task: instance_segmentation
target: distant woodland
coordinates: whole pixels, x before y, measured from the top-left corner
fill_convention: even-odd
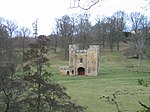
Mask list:
[[[101,50],[106,47],[110,49],[110,52],[115,51],[119,52],[121,43],[125,43],[130,46],[125,50],[125,54],[129,58],[136,58],[138,61],[138,65],[139,67],[144,55],[150,57],[150,18],[139,12],[134,12],[128,15],[123,11],[119,11],[114,13],[111,17],[95,18],[96,21],[94,26],[90,20],[90,15],[86,14],[69,15],[65,15],[60,18],[55,18],[55,25],[52,32],[48,36],[42,35],[38,35],[38,21],[33,22],[33,30],[25,27],[19,27],[15,21],[7,20],[4,18],[0,18],[0,107],[2,111],[7,112],[54,112],[58,111],[63,112],[85,112],[85,107],[76,104],[72,101],[70,96],[65,92],[66,88],[56,83],[51,80],[51,73],[47,69],[49,61],[46,56],[49,50],[53,50],[56,54],[58,49],[62,49],[64,52],[64,58],[68,59],[68,45],[73,44],[79,44],[81,49],[85,49],[92,44],[99,45]]]
[[[55,53],[57,52],[57,48],[63,48],[65,52],[64,55],[65,58],[68,58],[68,45],[71,44],[79,44],[81,47],[81,49],[85,49],[89,45],[94,44],[102,46],[100,47],[102,48],[107,46],[109,47],[111,51],[119,51],[120,43],[121,42],[127,43],[130,44],[131,48],[128,52],[133,52],[131,54],[137,55],[138,58],[139,56],[139,60],[141,60],[143,53],[147,51],[147,47],[149,47],[150,35],[150,18],[139,12],[134,12],[128,15],[123,11],[117,11],[110,17],[105,17],[101,18],[99,17],[95,18],[96,22],[95,22],[94,26],[90,20],[90,15],[86,14],[66,15],[65,15],[60,18],[56,18],[55,20],[55,24],[50,35],[46,36],[50,39],[49,43],[49,47],[55,51]],[[15,21],[5,20],[4,18],[0,18],[0,47],[3,48],[4,46],[8,46],[6,41],[7,41],[11,42],[12,46],[16,48],[27,48],[30,43],[34,43],[36,42],[36,38],[38,35],[38,23],[37,19],[36,21],[32,23],[33,29],[29,29],[25,27],[19,27]],[[130,55],[130,53],[129,54],[126,55]]]

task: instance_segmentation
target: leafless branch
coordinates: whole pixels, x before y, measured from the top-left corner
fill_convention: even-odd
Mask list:
[[[143,9],[148,10],[150,9],[150,0],[144,0],[147,2],[146,6],[142,7]]]
[[[89,10],[90,9],[101,1],[104,1],[102,0],[70,0],[70,8],[79,8],[85,10]]]

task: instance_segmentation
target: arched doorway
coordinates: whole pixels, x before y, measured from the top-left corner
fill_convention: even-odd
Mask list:
[[[78,75],[85,75],[85,69],[83,67],[79,67],[78,70]]]

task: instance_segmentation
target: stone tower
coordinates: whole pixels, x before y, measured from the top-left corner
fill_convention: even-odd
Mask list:
[[[99,46],[97,45],[90,45],[88,49],[84,50],[79,50],[79,47],[76,45],[69,45],[69,74],[72,75],[83,75],[96,76],[98,75],[99,61]]]

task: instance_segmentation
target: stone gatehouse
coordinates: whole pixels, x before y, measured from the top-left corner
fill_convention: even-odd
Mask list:
[[[99,67],[99,46],[97,45],[90,45],[88,49],[80,50],[78,46],[76,45],[69,45],[69,65],[68,67],[64,66],[61,66],[60,69],[60,74],[67,75],[81,75],[96,76],[98,75]]]

